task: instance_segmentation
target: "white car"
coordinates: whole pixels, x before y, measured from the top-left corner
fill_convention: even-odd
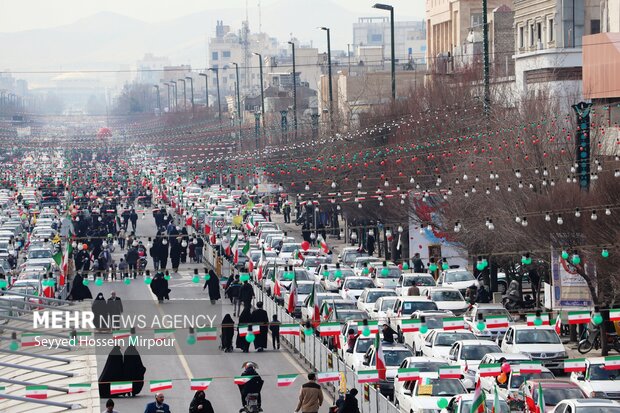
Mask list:
[[[437,281],[437,286],[445,287],[449,287],[456,288],[464,294],[469,287],[473,286],[478,287],[479,283],[472,273],[467,270],[463,269],[449,269],[441,272]]]
[[[396,293],[392,290],[381,288],[366,288],[359,297],[357,301],[357,308],[370,314],[374,308],[376,301],[381,297],[392,296],[396,296]]]
[[[437,371],[434,373],[420,373],[421,380],[406,381],[401,392],[398,396],[398,404],[402,412],[411,413],[435,413],[440,411],[437,404],[439,400],[443,398],[448,400],[452,397],[467,392],[460,379],[439,379]]]
[[[445,367],[446,365],[445,360],[425,357],[408,357],[403,361],[399,367],[399,369],[415,368],[418,369],[420,373],[426,373],[437,374],[440,367]],[[394,402],[397,407],[400,404],[400,400],[410,396],[411,389],[405,387],[409,381],[399,381],[397,372],[395,376],[394,387]],[[409,395],[404,394],[408,391]]]
[[[297,300],[294,311],[292,315],[296,318],[301,318],[301,309],[305,300],[312,291],[313,286],[314,284],[314,288],[315,294],[323,292],[321,285],[312,281],[297,281]],[[285,307],[287,306],[290,298],[290,291],[286,289],[283,293],[283,302]]]
[[[501,342],[501,351],[508,353],[521,353],[529,355],[534,360],[541,361],[542,365],[552,370],[563,371],[563,363],[567,356],[566,350],[553,326],[546,325],[540,326],[514,325],[508,328],[506,333]]]
[[[436,286],[436,282],[432,275],[425,273],[402,273],[397,283],[395,290],[398,296],[407,296],[408,289],[412,286],[425,287]]]
[[[513,354],[511,353],[488,353],[483,358],[479,364],[502,364],[505,362],[511,365],[511,372],[517,372],[519,363],[532,360],[526,355],[518,353]],[[502,385],[496,382],[496,377],[491,377],[485,376],[481,378],[476,371],[475,381],[480,380],[482,389],[489,393],[493,393],[495,384],[497,384],[500,394],[505,398],[512,394],[508,390],[510,389],[509,384],[510,383]],[[522,381],[515,380],[514,386],[514,390],[517,391]],[[550,371],[551,377],[554,375]],[[518,374],[514,374],[515,378]],[[540,379],[544,377],[536,377]],[[546,376],[543,378],[550,378]]]
[[[429,311],[438,310],[436,304],[424,297],[418,296],[407,296],[403,297],[398,297],[392,308],[386,311],[386,315],[388,320],[388,324],[397,332],[399,337],[403,338],[402,334],[407,331],[402,331],[401,327],[403,319],[407,319],[411,318],[412,314],[417,311]]]
[[[388,398],[393,398],[394,392],[394,379],[400,366],[405,359],[413,356],[410,348],[401,344],[395,343],[391,343],[381,342],[381,349],[383,353],[386,370],[386,379],[379,382],[379,388],[381,393]],[[375,350],[374,342],[369,348],[364,357],[362,365],[356,365],[356,371],[370,369],[374,369],[376,365],[376,348]]]
[[[402,272],[398,266],[394,265],[388,265],[377,268],[373,274],[373,278],[377,287],[395,289],[398,284],[398,281]]]
[[[350,299],[357,300],[362,293],[366,288],[376,288],[371,278],[362,276],[355,276],[346,278],[343,283],[341,288],[340,295],[345,299]]]
[[[315,295],[315,305],[320,309],[323,303],[323,300],[330,300],[341,299],[340,295],[333,293],[322,292]],[[301,311],[301,319],[304,320],[312,319],[315,310],[313,306],[309,306],[308,297],[306,297],[302,306]]]
[[[575,383],[590,397],[620,400],[620,370],[605,370],[603,357],[594,358],[586,359],[586,370],[585,374],[575,372],[571,373],[571,381]]]
[[[451,318],[455,316],[452,312],[445,310],[417,310],[411,315],[410,319],[420,320],[420,326],[424,325],[426,328],[423,330],[408,332],[403,332],[402,336],[403,342],[411,346],[414,350],[419,349],[426,336],[431,331],[435,329],[443,329],[443,320],[446,318]]]
[[[344,361],[346,366],[347,366],[354,370],[356,366],[362,365],[364,360],[364,356],[369,348],[374,342],[375,336],[372,334],[367,337],[357,333],[359,332],[358,321],[352,320],[344,323],[341,328],[340,335],[340,347],[338,350],[338,354]],[[349,334],[348,335],[349,330],[353,330],[356,335],[355,345],[350,350],[348,346]]]
[[[359,250],[359,247],[343,247],[338,257],[339,262],[348,266],[353,264],[356,258],[369,256],[368,254]]]
[[[460,291],[454,288],[437,287],[421,288],[421,295],[424,295],[436,303],[438,308],[441,310],[449,310],[458,316],[463,314],[469,307]]]
[[[471,340],[475,340],[475,336],[469,331],[460,329],[456,330],[445,331],[441,329],[430,330],[421,344],[421,346],[415,348],[416,354],[427,357],[434,358],[448,359],[450,350],[456,341]]]
[[[368,270],[368,274],[364,276],[369,276],[373,274],[377,268],[381,267],[383,261],[381,258],[364,256],[356,258],[352,266],[354,271],[357,276],[362,276],[365,268],[369,269]]]
[[[288,259],[297,259],[297,257],[292,257],[296,250],[297,251],[301,251],[301,243],[284,243],[281,248],[279,255],[279,258]]]
[[[355,276],[355,274],[351,268],[337,264],[323,264],[320,269],[315,269],[315,279],[320,281],[326,291],[337,292],[339,291],[345,278]]]
[[[481,361],[487,353],[492,353],[501,352],[501,350],[497,344],[491,341],[485,340],[463,340],[454,343],[449,352],[448,359],[450,364],[460,366],[462,370],[465,374],[465,378],[471,378],[470,382],[473,386],[474,382],[473,378]]]
[[[455,396],[450,401],[446,410],[449,412],[458,413],[470,413],[474,398],[474,393],[468,393]],[[499,401],[499,411],[494,410],[494,398],[487,396],[485,402],[486,411],[489,412],[493,411],[495,413],[510,413],[510,408],[504,398],[500,396]]]
[[[620,413],[620,405],[617,401],[598,398],[596,399],[570,399],[564,400],[557,404],[554,408],[549,411],[549,413]]]
[[[386,312],[392,308],[397,298],[396,296],[385,296],[379,298],[375,303],[372,309],[369,314],[373,320],[378,320],[380,325],[387,322],[387,317]]]
[[[509,326],[514,324],[512,315],[504,308],[502,304],[482,303],[476,303],[464,313],[464,320],[467,328],[473,332],[479,339],[495,339],[504,335]],[[480,321],[484,322],[485,326],[484,330],[480,331],[477,326]]]

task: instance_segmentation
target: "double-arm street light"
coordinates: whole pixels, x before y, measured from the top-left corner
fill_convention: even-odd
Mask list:
[[[265,112],[264,93],[263,72],[263,62],[262,55],[259,53],[253,53],[253,55],[257,56],[259,59],[259,67],[261,99],[261,112],[262,118],[263,128],[265,128]]]
[[[205,80],[205,105],[207,113],[208,113],[209,106],[208,89],[208,78],[207,73],[199,73],[199,76],[204,76]]]
[[[237,108],[237,113],[239,125],[241,125],[242,118],[240,100],[240,94],[239,73],[239,68],[238,64],[233,62],[232,64],[235,66],[236,78],[236,88]]]
[[[292,66],[293,72],[292,76],[293,86],[293,104],[294,120],[294,124],[295,132],[297,132],[297,112],[296,89],[296,73],[295,50],[295,46],[294,42],[290,41],[287,43],[290,44],[292,48]]]
[[[156,90],[157,96],[157,108],[159,113],[161,113],[160,93],[159,86],[160,85],[155,85],[153,86]]]
[[[172,80],[169,82],[173,85],[174,93],[174,104],[175,112],[178,111],[178,101],[177,86],[177,82],[173,80]]]
[[[178,79],[179,82],[183,82],[183,99],[184,107],[184,111],[185,113],[187,108],[186,105],[187,101],[186,100],[186,83],[184,78],[180,79]]]
[[[218,103],[218,114],[220,125],[221,127],[222,117],[221,105],[220,92],[219,76],[219,72],[218,68],[209,68],[208,70],[212,71],[215,73],[216,77],[217,95]]]
[[[395,49],[394,26],[394,10],[393,6],[385,4],[377,3],[372,7],[377,9],[386,10],[390,12],[390,18],[391,40],[391,72],[392,94],[392,99],[395,100],[396,98],[396,88],[395,65]]]
[[[326,27],[320,27],[320,29],[326,31],[327,35],[328,62],[328,66],[329,88],[329,103],[330,125],[332,120],[333,100],[332,77],[331,53],[330,34],[330,29]]]
[[[170,89],[171,83],[167,82],[163,82],[165,83],[163,84],[167,86],[167,102],[168,112],[172,111],[171,110],[171,100]]]
[[[192,113],[194,113],[194,95],[193,82],[193,78],[189,76],[186,76],[185,79],[190,81],[190,89],[191,95],[190,99],[191,101]]]

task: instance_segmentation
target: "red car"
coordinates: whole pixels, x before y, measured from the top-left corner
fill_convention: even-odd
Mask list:
[[[544,409],[541,409],[542,412],[549,412],[561,401],[567,399],[584,399],[588,397],[574,382],[552,379],[541,379],[539,380],[532,380],[524,382],[520,387],[519,394],[522,395],[524,403],[523,410],[526,413],[538,413],[539,391],[540,386],[542,389],[542,397],[544,401]]]

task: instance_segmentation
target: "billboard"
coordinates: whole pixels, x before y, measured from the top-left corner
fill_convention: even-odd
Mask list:
[[[588,286],[585,280],[577,271],[574,265],[570,261],[562,259],[560,251],[552,250],[551,255],[552,289],[552,308],[555,310],[565,310],[568,308],[578,308],[589,307],[593,305]],[[582,265],[587,274],[595,275],[595,268],[582,260],[581,267]]]

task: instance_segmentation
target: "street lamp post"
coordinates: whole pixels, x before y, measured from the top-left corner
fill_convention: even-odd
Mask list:
[[[392,99],[395,100],[396,98],[396,87],[395,64],[395,48],[394,25],[394,10],[393,6],[385,4],[377,3],[372,7],[377,9],[386,10],[390,12],[390,18],[391,40],[391,67]]]
[[[296,73],[295,50],[295,46],[294,42],[290,41],[287,43],[290,44],[292,48],[292,66],[293,72],[292,76],[293,86],[293,109],[294,115],[293,120],[294,124],[295,134],[297,133],[297,112],[296,89]]]
[[[159,113],[161,113],[160,93],[159,86],[160,85],[154,85],[155,90],[156,88],[157,98],[157,108]]]
[[[217,97],[218,99],[218,116],[220,124],[220,128],[221,126],[222,119],[221,104],[220,93],[219,76],[219,72],[218,68],[209,68],[208,70],[215,72],[216,76]]]
[[[179,82],[183,82],[183,99],[184,107],[184,111],[185,113],[187,108],[186,105],[187,102],[186,97],[186,84],[185,79],[178,79]]]
[[[322,27],[319,29],[326,31],[327,35],[328,62],[328,66],[329,88],[329,105],[330,121],[330,125],[332,122],[333,99],[332,78],[331,50],[330,35],[330,29],[326,27]]]
[[[239,67],[237,63],[231,63],[235,66],[236,78],[236,82],[237,88],[236,86],[237,107],[237,113],[239,125],[241,125],[242,117],[241,110],[240,97],[240,93],[239,72]]]
[[[174,93],[174,104],[175,112],[178,111],[178,101],[177,86],[177,82],[173,80],[169,82],[173,85]]]
[[[265,127],[265,112],[264,93],[263,72],[263,62],[262,55],[258,53],[253,53],[253,55],[258,56],[259,60],[259,74],[260,80],[261,102],[261,112],[262,116],[263,130]]]
[[[205,105],[207,113],[208,113],[209,106],[208,89],[208,78],[207,73],[200,73],[199,76],[204,76],[205,80]]]
[[[172,111],[171,110],[171,101],[170,88],[171,84],[168,82],[163,83],[167,86],[167,104],[168,112]]]
[[[186,80],[189,80],[190,84],[190,89],[191,95],[190,99],[191,101],[192,113],[194,113],[194,95],[193,82],[193,78],[189,76],[185,77]]]

